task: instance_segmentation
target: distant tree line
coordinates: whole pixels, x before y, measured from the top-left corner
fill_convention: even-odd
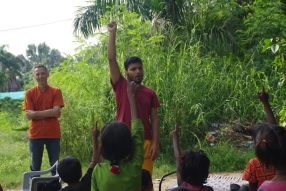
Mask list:
[[[4,45],[0,46],[0,92],[13,92],[18,91],[23,89],[24,84],[32,80],[32,73],[30,72],[33,67],[38,64],[42,64],[46,66],[49,70],[58,65],[66,58],[61,55],[60,51],[56,49],[52,49],[44,42],[36,46],[35,44],[29,44],[26,51],[26,57],[21,54],[16,56],[8,51],[8,45]]]

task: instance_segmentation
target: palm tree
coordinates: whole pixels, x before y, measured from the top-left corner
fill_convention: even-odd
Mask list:
[[[89,2],[90,4],[86,6],[80,7],[77,12],[74,21],[74,34],[82,34],[86,38],[90,37],[95,31],[97,29],[101,27],[99,20],[106,12],[112,10],[110,8],[114,6],[118,8],[121,5],[125,5],[129,12],[135,12],[139,14],[144,20],[151,20],[158,15],[162,18],[169,21],[174,25],[184,25],[185,18],[184,16],[186,11],[185,10],[186,0],[159,0],[155,1],[135,0],[95,0]]]
[[[56,49],[52,49],[49,54],[49,56],[47,62],[46,61],[47,68],[52,68],[59,65],[62,61],[63,63],[64,57],[62,57],[60,51]]]
[[[7,92],[15,91],[19,91],[21,88],[21,86],[17,80],[17,76],[21,76],[21,69],[20,64],[21,66],[21,61],[11,53],[6,50],[7,45],[3,45],[1,46],[0,47],[0,56],[1,72],[0,70],[1,76],[0,87],[0,91],[4,92],[9,91]]]
[[[28,49],[26,50],[26,54],[28,58],[28,59],[33,66],[38,64],[42,64],[46,66],[49,70],[50,69],[60,64],[64,59],[64,57],[62,57],[60,51],[56,49],[52,49],[44,43],[40,43],[37,47],[35,44],[32,44],[28,45]]]
[[[157,27],[166,29],[171,28],[175,29],[176,33],[175,36],[180,36],[185,38],[181,41],[186,42],[190,41],[192,37],[191,35],[194,35],[193,41],[200,41],[205,51],[213,50],[219,53],[229,52],[229,50],[233,50],[234,53],[237,49],[237,44],[234,33],[241,27],[245,16],[245,12],[240,0],[211,0],[154,0],[150,1],[138,0],[95,0],[89,2],[89,5],[78,9],[74,22],[74,34],[81,34],[86,38],[90,37],[95,31],[97,29],[101,27],[100,18],[108,11],[110,11],[112,6],[117,10],[120,10],[120,5],[125,5],[129,12],[137,12],[144,20],[152,20],[152,27],[156,29]],[[250,4],[254,1],[246,1],[243,2]],[[164,36],[169,36],[167,29],[167,34]],[[170,38],[166,41],[169,42]]]

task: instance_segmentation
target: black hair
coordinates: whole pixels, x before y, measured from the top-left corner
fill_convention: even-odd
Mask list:
[[[264,122],[259,122],[255,124],[252,129],[252,133],[251,135],[253,139],[255,144],[256,144],[258,139],[259,139],[259,131],[265,127],[271,124]]]
[[[57,167],[57,170],[59,175],[62,180],[68,184],[75,183],[79,182],[82,175],[82,170],[80,162],[76,157],[71,156],[67,156],[60,161]]]
[[[39,64],[34,66],[34,70],[37,68],[43,68],[47,71],[45,72],[48,72],[48,70],[46,66]]]
[[[192,185],[197,186],[202,186],[207,180],[209,172],[210,161],[209,159],[202,150],[195,152],[191,150],[188,150],[182,157],[179,169],[179,172],[182,178],[182,180]]]
[[[151,175],[149,171],[145,169],[142,169],[142,187],[145,186],[147,187],[151,179]]]
[[[121,122],[111,122],[103,127],[101,131],[101,138],[100,153],[103,158],[109,161],[110,161],[110,165],[118,165],[120,161],[121,160],[125,158],[131,153],[132,145],[132,141],[131,132],[125,123]]]
[[[282,168],[280,167],[286,168],[286,132],[284,128],[278,125],[271,124],[267,123],[266,122],[258,133],[258,135],[256,138],[255,152],[257,157],[262,163],[266,165],[266,167],[271,166],[275,167],[276,168]]]
[[[143,63],[141,59],[141,58],[133,56],[134,57],[130,57],[125,60],[124,65],[125,70],[127,71],[129,66],[130,65],[134,63],[138,63],[142,65],[143,65]]]

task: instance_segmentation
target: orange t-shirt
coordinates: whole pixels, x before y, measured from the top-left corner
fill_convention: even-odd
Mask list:
[[[25,94],[24,104],[23,109],[24,110],[42,111],[44,110],[51,109],[55,106],[65,107],[64,106],[63,99],[61,90],[58,88],[53,86],[47,85],[47,86],[44,92],[41,92],[37,85],[36,86],[28,90]],[[29,130],[29,136],[27,136],[31,139],[46,138],[60,138],[61,136],[60,129],[60,125],[57,117],[49,117],[48,118],[36,120],[31,120],[31,122]]]
[[[274,178],[275,174],[276,174],[273,167],[269,166],[267,170],[266,166],[261,163],[257,158],[252,158],[248,163],[244,171],[242,178],[243,179],[252,183],[258,183],[258,187],[266,180],[270,180]]]

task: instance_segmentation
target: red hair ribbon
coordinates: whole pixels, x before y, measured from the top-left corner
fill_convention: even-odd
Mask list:
[[[182,154],[181,156],[180,154],[180,163],[182,163],[184,161],[185,157],[186,156]]]
[[[111,173],[116,175],[119,174],[120,171],[119,166],[115,165],[113,165],[110,167],[110,171]]]

